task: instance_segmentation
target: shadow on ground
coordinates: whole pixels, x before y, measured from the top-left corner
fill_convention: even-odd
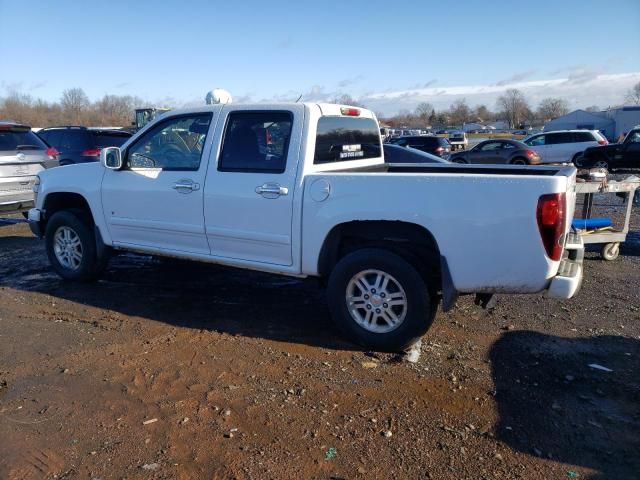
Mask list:
[[[338,349],[358,348],[345,341],[330,320],[323,289],[312,283],[292,278],[222,267],[217,265],[175,260],[164,260],[142,255],[124,254],[113,257],[106,271],[96,283],[70,283],[62,281],[51,269],[45,255],[43,242],[35,238],[15,236],[0,237],[0,286],[44,293],[77,303],[187,328],[219,331],[233,335],[240,335]]]
[[[589,468],[599,471],[598,479],[640,479],[640,341],[624,337],[606,336],[587,338],[564,338],[527,331],[506,333],[493,346],[490,354],[500,419],[497,431],[499,439],[519,451]],[[590,368],[589,364],[596,364],[612,370],[611,372]]]

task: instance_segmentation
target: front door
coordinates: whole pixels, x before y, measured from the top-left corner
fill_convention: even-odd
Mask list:
[[[218,154],[210,160],[211,166],[207,175],[207,186],[204,199],[204,209],[206,233],[214,256],[231,259],[287,266],[292,265],[292,223],[295,183],[304,117],[304,105],[296,105],[285,109],[251,109],[238,106],[225,106],[214,137],[221,142],[212,150]]]
[[[152,251],[158,249],[165,252],[211,254],[204,230],[203,205],[204,182],[211,142],[206,140],[219,112],[205,112],[167,117],[145,132],[123,151],[123,168],[117,171],[107,170],[103,180],[102,195],[105,218],[115,245]]]

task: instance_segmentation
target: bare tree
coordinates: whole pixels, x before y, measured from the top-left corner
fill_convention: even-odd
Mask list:
[[[429,118],[434,109],[432,105],[426,102],[423,102],[418,104],[415,110],[415,115],[420,118],[423,123],[429,123]]]
[[[625,101],[632,104],[636,104],[636,105],[640,104],[640,82],[638,82],[628,91],[625,97]]]
[[[67,115],[67,119],[76,123],[80,123],[82,111],[86,109],[90,104],[88,97],[81,88],[69,88],[71,89],[64,90],[61,99],[61,106],[63,110]]]
[[[339,96],[330,101],[330,103],[348,105],[359,107],[366,108],[365,105],[358,101],[350,95],[348,94],[343,94]]]
[[[502,94],[497,101],[497,106],[504,116],[511,128],[519,127],[523,121],[530,113],[530,108],[523,93],[517,89],[508,89],[503,96]]]
[[[474,116],[476,121],[481,122],[491,121],[495,119],[495,114],[488,109],[485,105],[480,105],[475,108]]]
[[[470,107],[466,104],[466,99],[462,98],[463,99],[456,100],[451,106],[449,112],[450,119],[453,124],[457,125],[461,125],[469,121],[471,117],[471,111]]]
[[[554,119],[566,114],[569,112],[569,105],[567,101],[563,99],[559,98],[553,98],[549,97],[551,98],[546,98],[541,101],[538,108],[538,118],[544,121]]]

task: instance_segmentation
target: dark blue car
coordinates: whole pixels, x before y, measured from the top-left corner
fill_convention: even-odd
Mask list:
[[[66,126],[64,127],[55,127],[45,128],[38,131],[37,135],[49,145],[55,148],[59,152],[60,166],[65,165],[98,161],[102,148],[113,146],[119,147],[127,141],[132,135],[129,131],[113,129],[90,128],[77,126]]]

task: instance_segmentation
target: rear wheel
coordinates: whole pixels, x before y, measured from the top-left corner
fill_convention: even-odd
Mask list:
[[[69,211],[59,211],[52,216],[47,223],[45,235],[45,246],[49,260],[56,273],[66,280],[83,281],[92,280],[104,269],[106,262],[97,260],[96,243],[94,234],[90,226],[73,213]]]
[[[415,268],[403,258],[386,250],[372,248],[359,250],[347,255],[339,261],[331,274],[327,291],[330,310],[334,320],[350,339],[364,347],[382,351],[401,351],[413,344],[428,330],[435,316],[436,306],[432,300],[424,280]]]
[[[455,158],[454,160],[453,158],[453,163],[463,164],[467,164],[468,162],[463,158]]]
[[[513,165],[528,165],[528,163],[526,159],[519,157],[514,159],[513,159],[511,163]]]

